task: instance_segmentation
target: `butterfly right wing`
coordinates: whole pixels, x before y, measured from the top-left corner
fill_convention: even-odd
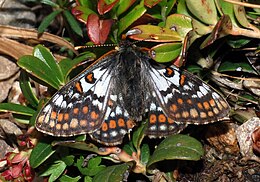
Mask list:
[[[112,75],[111,72],[112,70],[110,62],[114,61],[112,56],[108,56],[103,59],[92,65],[76,77],[54,94],[54,95],[48,102],[41,110],[38,115],[36,119],[36,126],[37,130],[50,135],[57,136],[61,136],[65,137],[88,133],[101,127],[107,108],[107,102],[110,90],[110,84]]]

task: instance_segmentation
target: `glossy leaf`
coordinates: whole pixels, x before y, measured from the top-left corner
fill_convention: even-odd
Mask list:
[[[30,104],[32,106],[35,108],[38,106],[39,102],[39,101],[35,95],[32,89],[31,85],[27,72],[26,73],[23,69],[20,74],[20,76],[19,81],[21,90],[23,94],[23,95]]]
[[[46,63],[42,61],[38,58],[33,56],[27,55],[26,56],[22,56],[19,60],[17,64],[28,72],[41,80],[43,80],[54,88],[59,89],[61,83],[58,77],[57,78],[57,73],[53,71],[53,69],[49,67]]]
[[[99,0],[98,2],[97,9],[100,15],[103,15],[108,12],[117,4],[119,0],[115,0],[112,2],[108,4],[107,5],[105,0]]]
[[[32,116],[35,112],[36,111],[26,106],[21,105],[12,103],[0,103],[0,111],[3,112],[9,112],[22,115],[28,116]]]
[[[34,148],[30,156],[29,162],[30,160],[30,164],[33,168],[37,168],[39,166],[45,161],[54,153],[55,153],[55,150],[53,150],[51,145],[47,143],[42,142],[40,141]]]
[[[83,37],[83,33],[82,29],[79,24],[75,19],[74,16],[72,16],[71,12],[67,10],[64,10],[63,13],[66,18],[66,19],[69,24],[71,28],[75,33],[81,37]]]
[[[117,9],[116,7],[116,12],[117,16],[121,15],[123,13],[131,7],[132,4],[133,6],[133,2],[134,4],[136,0],[122,0],[124,1],[120,1],[118,4]]]
[[[56,77],[61,84],[64,84],[64,78],[61,71],[60,67],[59,67],[57,62],[51,52],[45,47],[41,45],[36,45],[38,46],[34,47],[33,55],[38,58],[48,66],[56,75]],[[48,72],[47,74],[49,74]]]
[[[65,78],[67,78],[70,72],[81,62],[85,60],[95,59],[95,55],[94,54],[90,52],[87,52],[83,54],[79,56],[78,56],[74,59],[72,60],[68,58],[66,59],[61,60],[59,63],[60,68]]]
[[[210,0],[186,0],[186,4],[191,13],[201,21],[206,24],[210,25],[214,25],[217,23],[218,19],[217,12],[214,1]]]
[[[98,147],[93,144],[84,142],[68,141],[56,141],[52,142],[52,145],[55,146],[57,145],[69,147],[77,149],[82,150],[98,153],[100,152]]]
[[[203,148],[200,142],[190,136],[178,134],[179,135],[173,135],[168,137],[160,143],[156,149],[155,150],[152,156],[151,156],[147,165],[147,168],[150,168],[154,163],[165,160],[172,160],[176,159],[183,160],[199,160],[204,154]]]
[[[149,145],[147,144],[143,144],[141,148],[141,163],[146,165],[148,163],[150,156],[150,152]]]
[[[128,13],[122,18],[119,20],[118,25],[118,32],[117,34],[118,36],[122,34],[123,32],[124,31],[138,19],[146,12],[146,9],[142,3],[138,5],[133,8],[133,10],[132,10]]]
[[[117,165],[110,166],[106,168],[102,171],[98,173],[98,174],[94,176],[93,181],[94,182],[118,182],[124,181],[128,180],[124,178],[128,177],[123,175],[129,171],[133,165],[133,163],[132,162],[128,162],[130,163],[125,163]]]
[[[59,9],[54,11],[44,18],[38,28],[38,33],[40,33],[40,34],[44,32],[46,29],[51,23],[55,18],[55,17],[61,13],[62,11],[63,10]]]
[[[49,167],[45,172],[40,175],[41,176],[50,176],[48,180],[50,182],[52,182],[58,179],[64,171],[66,167],[66,164],[62,161],[55,161],[54,164],[53,164],[49,166],[47,167]]]
[[[59,178],[59,182],[76,182],[80,180],[82,178],[79,176],[75,177],[71,177],[67,175],[63,175]]]
[[[80,159],[77,160],[76,165],[79,170],[81,173],[82,174],[88,176],[94,176],[105,169],[107,167],[103,165],[100,165],[101,161],[101,157],[96,157],[89,159],[87,167],[83,167],[82,165],[84,162],[84,157],[82,156],[81,155]]]
[[[238,62],[236,63],[228,61],[223,62],[219,67],[218,70],[220,72],[224,72],[231,71],[238,72],[238,71],[250,73],[257,74],[253,68],[252,69],[251,65],[246,62]]]
[[[128,34],[130,38],[137,40],[141,40],[155,42],[170,42],[181,41],[182,39],[178,33],[168,28],[163,28],[158,26],[150,25],[139,25],[128,31],[127,36]]]
[[[168,16],[166,20],[166,23],[165,27],[175,31],[178,32],[179,35],[184,38],[190,30],[192,30],[191,18],[185,15],[178,14],[175,14]]]
[[[73,8],[72,9],[71,11],[72,13],[76,18],[77,19],[82,22],[86,23],[89,15],[91,14],[95,14],[95,12],[91,9],[87,7],[83,6],[77,6]]]
[[[151,48],[151,51],[150,49],[149,53],[152,58],[153,59],[158,62],[163,63],[172,61],[177,58],[180,54],[181,53],[182,45],[181,43],[167,43],[163,44],[160,44]]]
[[[146,6],[148,7],[151,8],[159,3],[161,0],[144,0],[145,7]]]
[[[132,140],[134,147],[138,150],[139,150],[143,139],[145,136],[145,131],[147,128],[147,122],[145,123],[143,122],[133,134],[133,138]]]
[[[44,4],[49,5],[55,8],[59,7],[60,6],[51,0],[40,0],[40,2]]]
[[[93,43],[97,45],[102,44],[104,44],[107,39],[108,35],[109,35],[110,29],[113,23],[113,20],[111,19],[104,20],[100,20],[98,16],[95,14],[90,14],[88,17],[87,25],[86,23],[88,35],[90,39]]]

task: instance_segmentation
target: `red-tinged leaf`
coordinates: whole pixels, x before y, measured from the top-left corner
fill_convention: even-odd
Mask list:
[[[100,20],[100,38],[99,36],[100,40],[100,43],[103,44],[104,44],[108,36],[112,25],[114,21],[112,19],[109,19],[105,20]]]
[[[108,12],[117,4],[119,0],[115,0],[115,1],[109,4],[106,4],[105,0],[99,0],[98,3],[98,4],[97,8],[100,15],[102,15]]]
[[[99,35],[99,17],[95,14],[91,14],[88,16],[87,25],[86,23],[87,31],[88,35],[91,41],[95,44],[100,44]]]
[[[156,5],[160,2],[162,1],[160,0],[144,0],[145,7],[146,6],[150,8],[151,8]]]
[[[73,8],[72,8],[71,12],[76,18],[78,20],[84,23],[86,23],[89,15],[91,14],[95,14],[95,12],[89,8],[88,8],[84,6],[77,6]]]
[[[110,31],[110,29],[113,23],[113,20],[100,20],[98,16],[95,14],[90,14],[88,18],[87,25],[86,23],[88,34],[88,35],[91,41],[95,44],[104,44],[107,38]]]

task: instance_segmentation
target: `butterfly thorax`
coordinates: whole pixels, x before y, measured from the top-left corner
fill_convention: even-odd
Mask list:
[[[117,63],[115,71],[114,84],[112,84],[118,88],[113,88],[116,92],[115,94],[119,97],[125,110],[129,113],[131,119],[136,120],[140,120],[140,117],[143,115],[145,108],[144,93],[145,95],[144,84],[146,83],[144,79],[146,79],[142,76],[143,66],[143,56],[141,52],[136,52],[134,47],[128,46],[130,47],[122,48],[125,50],[121,52],[123,53],[117,55],[116,60]]]

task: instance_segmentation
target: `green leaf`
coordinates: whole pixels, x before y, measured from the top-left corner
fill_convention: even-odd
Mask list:
[[[59,182],[76,182],[80,180],[82,178],[79,176],[75,177],[71,177],[67,175],[63,175],[59,178]]]
[[[124,176],[125,173],[130,170],[130,169],[133,165],[133,162],[129,162],[127,163],[116,165],[110,166],[101,171],[96,175],[94,176],[93,181],[94,182],[120,182],[124,180],[126,180]]]
[[[43,62],[56,74],[56,78],[57,78],[60,84],[64,84],[64,78],[61,70],[57,62],[50,51],[49,50],[49,49],[41,45],[37,45],[34,49],[33,55],[38,58]]]
[[[35,108],[38,106],[39,102],[39,101],[35,95],[32,89],[31,85],[27,72],[26,72],[23,70],[21,70],[20,77],[19,81],[21,90],[23,94],[23,95],[30,104],[32,106]]]
[[[151,57],[156,61],[160,63],[163,63],[172,61],[177,58],[180,54],[181,53],[182,45],[181,43],[166,43],[164,44],[160,44],[151,48],[150,52],[149,52]]]
[[[190,30],[192,30],[191,18],[185,15],[179,14],[174,14],[169,16],[168,16],[166,20],[166,24],[165,26],[166,28],[175,29],[178,33],[184,39],[187,34]]]
[[[224,62],[219,66],[218,71],[221,72],[232,71],[236,72],[238,71],[250,73],[257,74],[254,69],[253,69],[249,63],[245,62],[237,62],[237,63],[229,61],[226,61]]]
[[[179,135],[173,135],[168,137],[160,143],[156,149],[155,150],[152,156],[151,156],[147,165],[147,168],[150,168],[154,163],[165,160],[172,160],[176,159],[183,160],[198,160],[204,155],[204,151],[202,146],[200,142],[190,136],[178,134]]]
[[[205,23],[209,25],[214,25],[217,23],[218,19],[216,7],[214,1],[210,0],[202,0],[204,1],[198,0],[186,0],[186,4],[191,13],[200,20],[204,23]]]
[[[147,128],[147,123],[149,122],[142,122],[142,123],[138,128],[133,134],[133,138],[132,140],[134,147],[138,150],[139,150],[143,139],[145,135],[145,131]]]
[[[72,141],[54,141],[53,143],[52,141],[52,146],[56,146],[57,145],[69,147],[77,149],[82,150],[98,153],[100,153],[100,151],[98,147],[91,143],[82,142]]]
[[[48,166],[49,168],[43,173],[39,175],[42,176],[47,176],[51,175],[50,176],[48,180],[48,182],[52,182],[58,179],[64,171],[66,167],[66,165],[63,161],[57,160],[59,161],[55,161],[52,165]]]
[[[44,4],[49,5],[55,8],[59,7],[59,5],[55,3],[51,0],[40,0],[40,2]]]
[[[92,178],[89,176],[85,176],[84,178],[84,182],[92,182]]]
[[[32,116],[35,112],[36,111],[26,106],[21,105],[12,103],[0,103],[0,111],[3,112],[11,112],[17,114],[19,114],[27,116]]]
[[[146,165],[148,163],[150,156],[150,149],[148,144],[143,144],[141,148],[141,163]]]
[[[125,11],[129,9],[134,2],[134,0],[121,0],[116,7],[116,15],[118,16],[125,12]]]
[[[79,24],[71,13],[70,11],[66,10],[64,11],[63,12],[63,13],[66,18],[66,19],[68,22],[73,31],[78,35],[82,37],[83,37],[83,34],[82,29]]]
[[[64,157],[62,157],[62,161],[64,161],[67,166],[71,166],[74,162],[74,160],[75,156],[73,155],[68,155]]]
[[[96,57],[95,54],[94,54],[90,52],[87,52],[83,54],[72,60],[68,58],[66,59],[61,60],[59,63],[60,68],[65,78],[67,78],[67,77],[72,70],[74,68],[81,62],[85,60],[94,59]]]
[[[43,33],[46,29],[48,27],[58,14],[59,14],[63,11],[61,9],[57,9],[59,10],[56,10],[51,13],[43,19],[39,27],[38,28],[38,32],[39,34]]]
[[[134,7],[129,13],[119,20],[118,25],[118,36],[120,36],[123,32],[124,31],[133,23],[138,19],[146,12],[146,8],[145,8],[143,3],[140,3],[140,4]]]
[[[130,34],[130,36],[129,37],[134,39],[137,40],[148,40],[154,42],[181,42],[183,38],[175,31],[171,30],[171,29],[166,27],[164,28],[158,26],[152,25],[140,25],[136,26],[128,32],[134,31],[132,32],[138,32],[136,33]]]
[[[53,150],[51,145],[47,143],[41,142],[39,142],[34,148],[30,156],[30,159],[29,159],[31,167],[35,168],[42,164],[45,161],[54,153],[55,153],[55,150]]]
[[[33,56],[27,55],[26,56],[22,56],[17,63],[20,67],[24,69],[28,72],[41,80],[42,80],[52,86],[54,88],[58,90],[61,84],[57,77],[57,74],[43,62],[39,59]]]
[[[131,156],[133,152],[137,152],[136,151],[131,141],[130,143],[123,146],[123,150],[128,154]]]
[[[84,162],[84,157],[82,156],[77,160],[76,165],[77,167],[81,173],[82,174],[88,176],[94,176],[99,173],[99,172],[104,170],[107,167],[103,165],[99,165],[101,162],[101,157],[96,157],[89,159],[87,167],[82,167],[82,165]]]

